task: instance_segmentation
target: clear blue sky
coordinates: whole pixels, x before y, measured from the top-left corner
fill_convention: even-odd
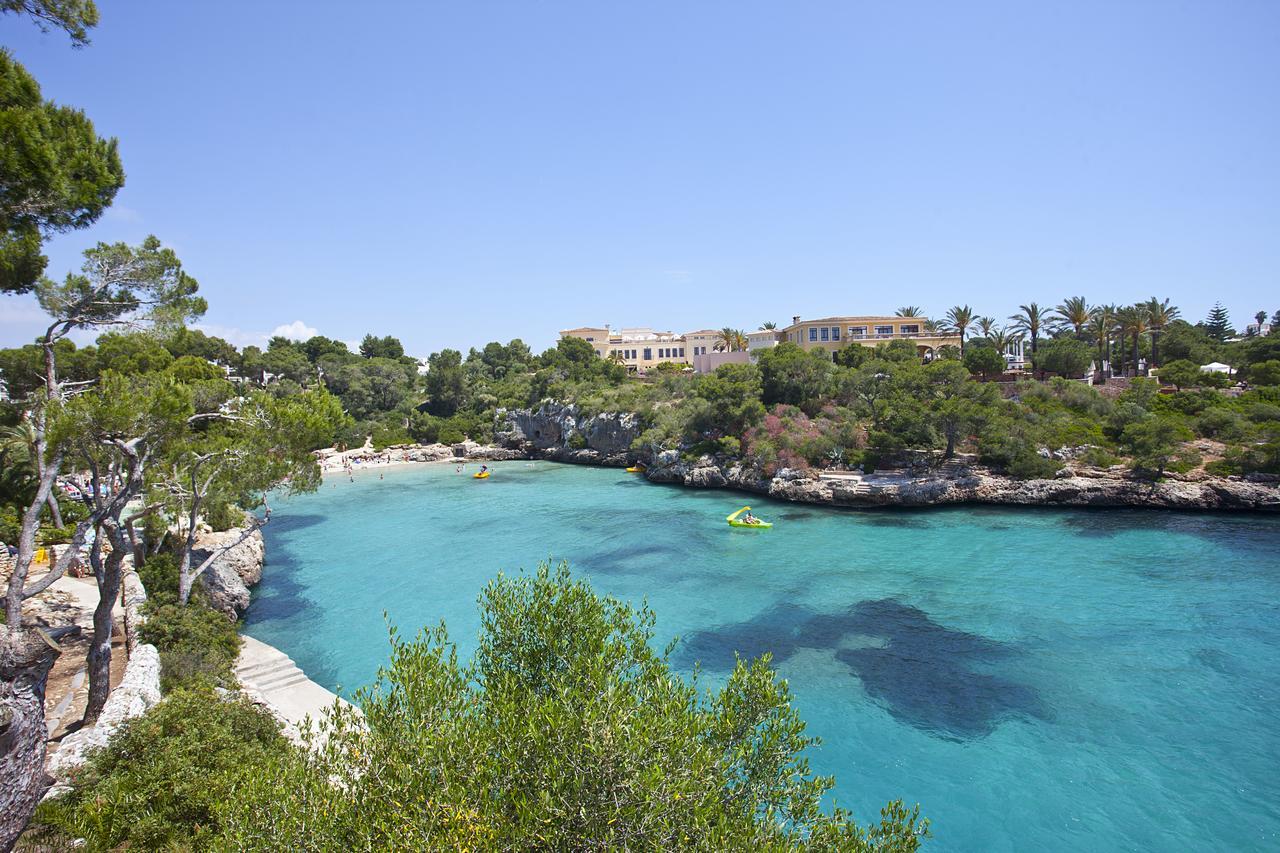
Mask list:
[[[519,336],[541,349],[563,328],[587,324],[648,325],[679,331],[837,313],[879,313],[916,303],[936,317],[958,301],[1002,319],[1028,299],[1054,305],[1072,293],[1111,303],[1167,295],[1196,321],[1220,298],[1240,328],[1256,310],[1280,308],[1280,2],[1093,2],[1029,3],[687,2],[178,3],[99,0],[103,22],[83,51],[15,16],[0,17],[0,37],[57,101],[85,108],[102,133],[118,136],[129,180],[114,208],[95,228],[53,241],[50,272],[61,275],[96,240],[137,240],[151,231],[176,248],[211,304],[205,326],[243,344],[293,322],[348,341],[371,331],[398,335],[414,354]],[[0,299],[0,344],[23,342],[39,328],[28,302]]]

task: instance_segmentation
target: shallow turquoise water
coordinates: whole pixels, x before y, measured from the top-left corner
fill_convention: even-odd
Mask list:
[[[657,486],[622,471],[518,462],[498,464],[491,480],[476,482],[445,464],[331,478],[318,493],[279,501],[267,530],[268,564],[244,630],[285,650],[319,683],[346,691],[370,681],[387,650],[384,615],[406,631],[444,619],[464,655],[475,647],[477,593],[493,574],[563,557],[603,591],[636,600],[648,596],[663,639],[680,635],[679,665],[700,659],[709,677],[721,676],[736,650],[749,655],[769,649],[795,692],[801,713],[825,743],[811,756],[815,770],[838,776],[837,800],[865,819],[891,797],[919,803],[934,825],[933,850],[1260,850],[1280,847],[1280,519],[1127,511],[1050,511],[973,508],[924,511],[838,512],[709,491]],[[746,502],[777,525],[770,531],[732,531],[722,517]]]

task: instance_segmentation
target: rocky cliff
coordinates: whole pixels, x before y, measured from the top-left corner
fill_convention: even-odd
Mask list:
[[[546,402],[535,410],[498,410],[494,441],[501,447],[522,452],[529,457],[576,463],[620,466],[628,464],[634,457],[631,448],[641,431],[640,419],[632,413],[606,413],[586,416],[574,405]]]
[[[850,507],[903,506],[916,507],[971,503],[1032,506],[1119,507],[1145,507],[1190,510],[1237,510],[1280,511],[1280,487],[1274,482],[1236,478],[1171,479],[1156,483],[1131,478],[1111,470],[1065,468],[1053,479],[1017,480],[974,465],[953,464],[931,471],[888,471],[871,474],[833,473],[808,473],[787,469],[770,478],[738,460],[725,461],[707,457],[691,461],[681,459],[675,451],[665,451],[654,458],[645,476],[657,482],[674,482],[693,487],[729,487],[790,501]]]
[[[247,539],[229,550],[211,565],[197,580],[206,593],[211,607],[224,613],[234,621],[248,608],[250,598],[249,587],[257,584],[261,579],[265,553],[265,545],[261,532],[256,530]],[[198,565],[215,550],[238,538],[244,531],[234,528],[226,531],[202,533],[197,539],[192,555],[193,565]]]
[[[1133,478],[1120,469],[1089,468],[1068,463],[1053,479],[1017,480],[958,459],[933,469],[922,467],[865,474],[846,472],[804,472],[785,468],[770,477],[740,459],[705,456],[690,460],[676,450],[632,452],[630,448],[642,429],[637,416],[625,412],[584,416],[574,406],[548,402],[536,409],[499,412],[495,435],[497,445],[532,457],[584,464],[620,465],[637,460],[646,464],[648,480],[700,488],[731,488],[790,501],[848,507],[906,506],[916,507],[971,503],[1032,506],[1143,507],[1189,510],[1237,510],[1280,511],[1280,485],[1275,477],[1227,478],[1206,476],[1170,477],[1157,484]]]

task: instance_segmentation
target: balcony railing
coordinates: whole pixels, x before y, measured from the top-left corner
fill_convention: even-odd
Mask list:
[[[881,334],[877,333],[845,335],[840,338],[836,338],[829,341],[809,341],[810,343],[817,342],[840,342],[844,340],[881,340],[927,338],[949,338],[954,337],[958,339],[958,335],[941,332],[919,331],[921,332],[907,333],[902,332]]]

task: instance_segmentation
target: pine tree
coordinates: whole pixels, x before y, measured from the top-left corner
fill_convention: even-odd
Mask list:
[[[1203,331],[1220,344],[1225,341],[1235,334],[1231,325],[1228,312],[1220,303],[1215,303],[1215,305],[1202,325]]]

